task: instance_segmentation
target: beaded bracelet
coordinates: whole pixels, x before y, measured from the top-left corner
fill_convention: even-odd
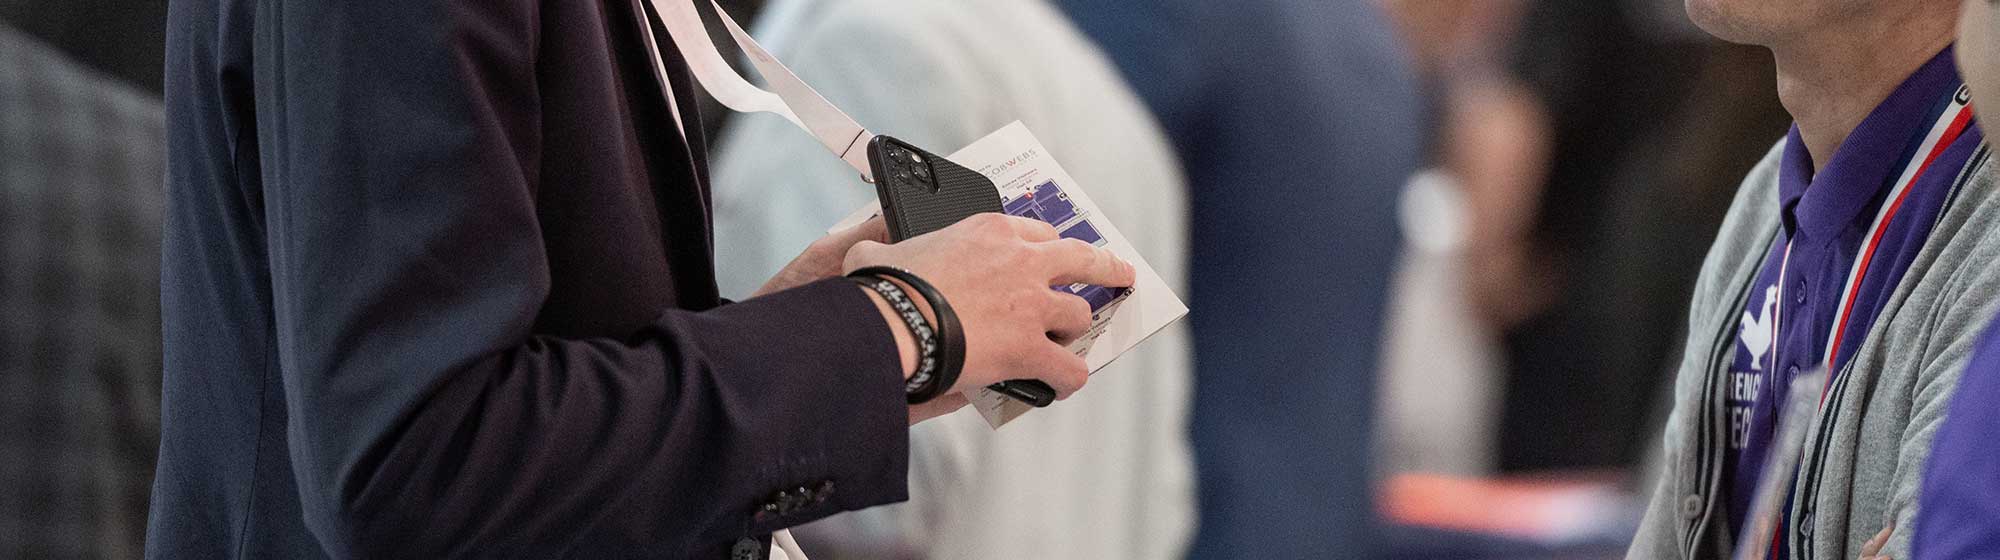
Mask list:
[[[949,391],[955,384],[964,365],[964,335],[957,316],[943,296],[932,285],[906,270],[892,267],[869,267],[850,272],[849,277],[882,295],[903,319],[918,343],[920,357],[917,371],[906,383],[906,392],[910,405],[927,402]],[[934,329],[903,289],[891,280],[902,282],[927,302],[937,322]]]
[[[901,288],[888,280],[877,277],[852,277],[858,284],[874,291],[890,304],[893,311],[903,319],[907,330],[917,342],[919,353],[918,365],[914,374],[906,380],[905,388],[908,404],[919,404],[933,398],[937,392],[935,374],[939,360],[940,349],[935,332],[913,302]]]

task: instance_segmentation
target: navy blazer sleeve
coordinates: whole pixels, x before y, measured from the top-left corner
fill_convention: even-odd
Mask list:
[[[373,2],[280,1],[263,3],[255,36],[256,171],[261,178],[276,350],[287,402],[291,455],[307,525],[334,556],[427,557],[488,551],[680,551],[702,549],[835,513],[904,499],[907,452],[906,414],[892,334],[863,291],[838,279],[701,313],[666,310],[649,327],[621,338],[566,339],[530,333],[550,289],[549,260],[538,227],[536,192],[567,186],[537,183],[537,132],[560,117],[535,112],[539,33],[603,31],[540,25],[535,1],[464,0]],[[811,498],[774,513],[761,508],[773,491],[812,487]]]

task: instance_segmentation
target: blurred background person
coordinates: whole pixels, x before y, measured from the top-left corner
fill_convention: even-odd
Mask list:
[[[1508,230],[1472,252],[1512,255],[1474,266],[1477,305],[1501,331],[1508,370],[1502,417],[1501,469],[1512,471],[1626,467],[1638,461],[1657,430],[1649,428],[1657,398],[1675,358],[1696,271],[1741,176],[1788,123],[1769,86],[1767,54],[1753,47],[1729,46],[1692,27],[1680,0],[1539,0],[1528,5],[1508,66],[1548,116],[1549,155],[1523,227]]]
[[[1694,273],[1743,172],[1790,121],[1768,87],[1769,55],[1756,47],[1725,44],[1691,27],[1679,0],[1523,1],[1385,0],[1418,61],[1437,132],[1426,172],[1413,182],[1402,207],[1407,244],[1385,369],[1389,469],[1465,473],[1627,468],[1639,463],[1649,448]]]
[[[36,39],[55,51],[62,52],[76,65],[89,68],[121,86],[155,98],[161,96],[167,0],[0,0],[0,18],[19,33]]]
[[[164,116],[157,96],[93,68],[14,28],[0,22],[0,264],[0,421],[0,558],[134,558],[141,553],[159,428],[160,350],[158,283]]]
[[[1502,557],[1621,555],[1634,527],[1647,470],[1658,464],[1658,435],[1695,273],[1743,174],[1790,122],[1769,86],[1770,56],[1760,48],[1725,44],[1692,27],[1680,0],[1461,2],[1449,0],[1386,0],[1422,72],[1436,130],[1425,172],[1412,182],[1401,209],[1408,243],[1398,279],[1384,370],[1382,469],[1391,474],[1385,506],[1396,522],[1467,530],[1529,543],[1471,539],[1440,544],[1436,534],[1398,535],[1400,553],[1410,557],[1489,553]]]
[[[983,0],[976,2],[908,2],[904,0],[779,0],[769,3],[754,30],[760,41],[823,95],[872,129],[947,155],[1017,119],[1026,124],[1178,293],[1186,294],[1186,183],[1160,128],[1106,58],[1045,0]],[[909,503],[836,516],[798,531],[800,539],[815,558],[1171,558],[1181,556],[1193,524],[1192,474],[1185,436],[1190,361],[1185,322],[1171,326],[1091,377],[1091,390],[1050,408],[1035,411],[996,431],[970,410],[912,428]],[[874,190],[814,140],[784,120],[758,115],[731,116],[715,155],[718,274],[725,294],[745,295],[839,219],[877,197]]]
[[[1389,278],[1399,247],[1395,210],[1399,191],[1418,163],[1424,132],[1420,98],[1408,58],[1376,5],[1362,0],[1304,2],[1173,0],[1137,3],[1064,0],[1060,2],[1086,33],[1103,46],[1162,122],[1189,175],[1189,318],[1197,357],[1191,439],[1196,454],[1200,515],[1190,558],[1374,557],[1376,528],[1370,467],[1376,371]]]
[[[1756,149],[1782,134],[1786,119],[1757,71],[1768,67],[1768,57],[1753,47],[1728,46],[1691,28],[1678,0],[1535,0],[1507,14],[1490,8],[1481,28],[1508,39],[1498,44],[1462,39],[1448,45],[1426,72],[1439,100],[1441,142],[1434,153],[1447,171],[1462,183],[1468,214],[1465,283],[1471,311],[1500,337],[1504,374],[1497,469],[1508,471],[1621,467],[1635,463],[1642,453],[1652,403],[1665,376],[1694,272],[1742,171],[1755,162]],[[1448,0],[1394,0],[1434,11]]]
[[[1477,2],[1398,0],[1385,3],[1414,55],[1415,67],[1425,82],[1433,133],[1426,169],[1410,179],[1397,210],[1405,243],[1395,278],[1383,355],[1381,405],[1377,465],[1386,472],[1419,472],[1465,476],[1490,475],[1497,469],[1503,362],[1496,332],[1474,306],[1470,291],[1493,276],[1471,273],[1471,257],[1499,253],[1469,247],[1525,227],[1529,208],[1544,176],[1549,140],[1544,110],[1505,68],[1505,57],[1526,2],[1505,0]]]

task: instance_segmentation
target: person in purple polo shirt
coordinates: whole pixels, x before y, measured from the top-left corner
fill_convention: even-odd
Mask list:
[[[1964,373],[1943,424],[1937,431],[1920,498],[1922,508],[1914,529],[1913,557],[1921,560],[2000,558],[2000,456],[1990,438],[2000,432],[2000,321],[1987,329]],[[1963,0],[1957,56],[1976,107],[2000,107],[2000,13],[1993,0]]]
[[[1750,500],[1760,482],[1789,487],[1789,497],[1773,519],[1772,558],[1853,558],[1862,554],[1908,557],[1909,533],[1892,531],[1916,515],[1918,472],[1930,452],[1929,438],[2000,287],[2000,269],[1978,265],[2000,250],[2000,204],[1979,126],[1954,65],[1952,28],[1958,9],[1956,0],[1689,0],[1690,15],[1704,29],[1724,39],[1767,46],[1775,55],[1779,96],[1796,121],[1791,131],[1747,177],[1702,271],[1690,312],[1689,339],[1677,378],[1675,408],[1664,439],[1667,461],[1644,522],[1628,555],[1633,558],[1713,558],[1728,555],[1753,521]],[[1782,465],[1765,475],[1777,448],[1776,420],[1793,380],[1819,368],[1830,372],[1814,403],[1792,403],[1816,410],[1797,467]]]

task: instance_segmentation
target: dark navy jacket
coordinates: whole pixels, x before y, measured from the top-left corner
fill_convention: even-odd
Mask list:
[[[170,151],[162,278],[165,361],[163,438],[148,535],[149,558],[446,557],[720,557],[740,538],[905,497],[907,435],[896,353],[886,324],[860,289],[836,279],[725,307],[713,282],[703,147],[686,67],[669,52],[668,71],[691,137],[682,142],[644,50],[635,2],[505,0],[403,1],[186,0],[170,7],[166,91]]]

